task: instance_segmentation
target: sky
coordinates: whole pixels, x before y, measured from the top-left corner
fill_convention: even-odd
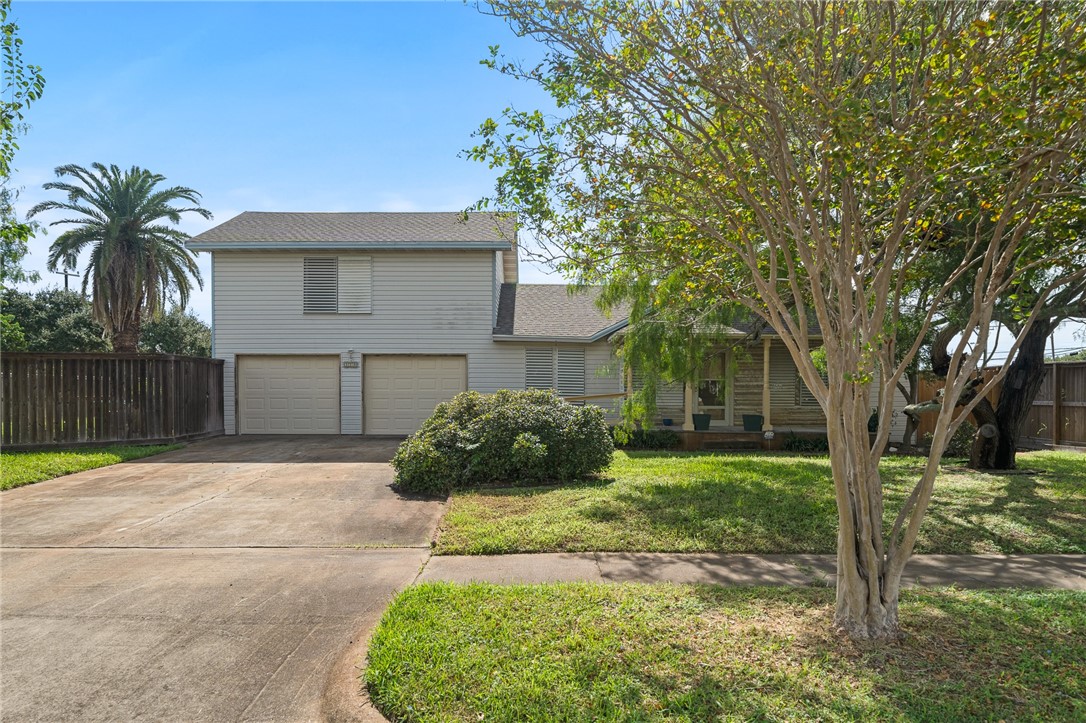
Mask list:
[[[516,37],[504,23],[462,3],[286,3],[16,2],[12,11],[24,41],[24,60],[41,66],[46,80],[45,94],[26,114],[31,126],[15,158],[14,186],[22,188],[17,211],[59,194],[41,189],[56,167],[66,163],[136,165],[164,175],[169,183],[197,189],[215,219],[209,222],[192,214],[180,227],[192,236],[245,211],[460,211],[493,191],[496,172],[459,156],[471,144],[473,130],[508,106],[549,109],[548,97],[532,86],[505,77],[479,64],[495,43],[514,58],[538,58],[539,47]],[[65,227],[57,227],[33,240],[26,266],[42,273],[42,285],[63,285],[63,278],[44,269],[48,245]],[[523,282],[561,282],[560,276],[522,263]],[[192,299],[191,309],[205,320],[211,319],[209,285]],[[206,282],[211,271],[208,254],[198,255]]]
[[[40,188],[62,163],[138,165],[200,192],[213,221],[190,215],[180,228],[193,236],[244,211],[460,211],[492,192],[497,172],[461,157],[478,125],[507,108],[553,110],[540,89],[479,65],[494,44],[514,59],[535,60],[542,54],[536,43],[516,37],[504,23],[461,2],[273,2],[15,2],[12,15],[20,27],[25,61],[41,66],[47,83],[43,97],[26,113],[30,128],[14,160],[13,186],[21,189],[18,212],[57,194]],[[63,278],[45,270],[47,248],[62,226],[34,239],[25,265],[43,276],[38,286],[63,285]],[[1084,347],[1083,325],[1062,326],[1054,337],[1057,350]],[[521,282],[562,282],[557,274],[521,260]],[[208,283],[191,301],[189,308],[206,321],[211,319]],[[205,282],[211,273],[209,255],[198,255]]]

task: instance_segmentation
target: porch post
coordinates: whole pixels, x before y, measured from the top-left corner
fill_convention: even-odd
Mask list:
[[[772,431],[773,427],[771,421],[771,402],[770,379],[770,351],[771,339],[768,337],[763,337],[763,378],[762,401],[763,431]]]
[[[693,416],[693,390],[692,383],[688,382],[684,382],[684,417],[682,427],[683,431],[694,431]]]

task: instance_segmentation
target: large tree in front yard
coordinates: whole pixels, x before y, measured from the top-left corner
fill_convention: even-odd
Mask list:
[[[950,3],[723,3],[623,2],[557,3],[529,0],[500,0],[485,6],[546,47],[546,59],[533,67],[492,58],[501,71],[540,83],[557,101],[559,118],[514,110],[484,124],[471,155],[503,169],[494,202],[518,211],[537,237],[561,249],[566,270],[587,282],[605,282],[642,298],[641,309],[681,306],[696,315],[737,304],[775,330],[826,416],[839,520],[836,625],[858,639],[897,635],[899,583],[928,506],[942,450],[960,422],[955,406],[977,374],[997,304],[1024,278],[1045,279],[1032,302],[1014,312],[1025,330],[1051,295],[1084,275],[1082,269],[1059,270],[1081,238],[1054,243],[1030,231],[1082,194],[1080,182],[1086,127],[1086,8],[1078,4]],[[930,459],[890,530],[883,530],[883,492],[877,464],[890,436],[890,406],[884,404],[873,444],[868,433],[869,410],[892,393],[959,284],[970,285],[943,403],[936,422]],[[964,252],[932,283],[925,261],[941,253],[939,230],[963,214],[973,214]],[[908,326],[900,318],[923,277],[930,288],[922,315]],[[825,349],[825,380],[808,352],[816,323]],[[1001,377],[986,381],[964,411]]]
[[[74,180],[46,182],[43,188],[61,191],[68,197],[63,201],[50,200],[38,204],[29,211],[30,218],[45,211],[63,211],[77,216],[53,221],[48,225],[75,225],[58,237],[51,246],[48,261],[51,270],[76,268],[81,253],[89,248],[89,260],[83,276],[83,293],[90,291],[94,315],[110,335],[115,352],[136,352],[142,321],[159,315],[172,295],[182,310],[187,304],[194,280],[202,289],[202,280],[193,254],[183,246],[188,236],[174,227],[186,212],[212,218],[208,211],[198,206],[200,194],[190,188],[178,186],[159,188],[165,177],[135,166],[123,172],[118,166],[94,163],[90,170],[74,164],[56,168],[57,177]]]

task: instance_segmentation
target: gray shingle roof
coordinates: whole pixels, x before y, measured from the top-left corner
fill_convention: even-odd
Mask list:
[[[572,290],[565,284],[502,284],[497,323],[493,333],[497,336],[508,336],[543,339],[593,340],[606,337],[607,333],[624,326],[628,314],[625,308],[616,308],[608,317],[595,304],[601,290],[597,287]]]
[[[628,306],[624,304],[612,310],[610,316],[605,316],[596,304],[601,290],[599,287],[575,288],[560,284],[503,284],[501,288],[497,321],[493,334],[497,337],[563,341],[593,341],[606,338],[625,327],[628,320]],[[759,334],[774,337],[778,334],[761,321],[740,319],[727,326],[715,327],[712,332],[723,337],[740,338]],[[809,327],[810,334],[814,337],[821,335],[817,323],[812,322]]]
[[[287,212],[245,212],[190,239],[186,245],[193,250],[213,250],[217,248],[310,248],[321,247],[344,248],[423,248],[460,247],[510,248],[515,240],[516,222],[512,215],[501,216],[489,213],[469,213],[466,220],[457,212],[392,213],[386,212],[331,213]]]

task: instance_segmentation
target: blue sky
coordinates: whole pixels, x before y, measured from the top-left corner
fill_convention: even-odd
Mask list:
[[[61,163],[139,165],[201,192],[214,222],[192,217],[181,228],[193,235],[244,210],[317,211],[461,210],[492,191],[495,172],[459,157],[479,123],[509,107],[551,109],[542,91],[479,65],[494,43],[514,58],[535,59],[541,54],[537,45],[516,37],[504,23],[460,2],[334,3],[117,2],[15,2],[13,14],[21,29],[25,60],[42,66],[47,82],[44,97],[28,111],[29,130],[15,159],[15,185],[23,188],[18,208],[23,211],[48,196],[41,188]],[[62,284],[62,278],[45,271],[46,249],[58,230],[34,239],[26,265],[42,274],[41,286]],[[1081,325],[1068,325],[1057,331],[1056,348],[1082,347]],[[523,282],[562,281],[554,273],[521,262]],[[209,321],[210,291],[195,295],[190,308]],[[200,266],[209,277],[209,260],[201,254]]]
[[[547,98],[534,87],[507,78],[478,64],[494,43],[517,58],[537,58],[540,49],[514,36],[504,23],[461,3],[37,3],[16,1],[13,12],[20,26],[26,61],[41,65],[47,81],[45,96],[27,113],[31,127],[15,160],[15,183],[22,188],[20,211],[49,196],[40,185],[53,177],[53,168],[64,163],[139,165],[200,191],[215,221],[192,217],[182,228],[193,235],[242,211],[461,210],[493,190],[495,172],[458,156],[479,124],[508,106],[548,108]],[[60,228],[34,240],[28,265],[43,273],[42,284],[56,285],[64,279],[44,271],[46,249]],[[210,292],[196,296],[191,308],[203,318],[210,319]],[[561,280],[538,269],[525,268],[524,281]],[[208,273],[207,255],[201,255],[201,267]]]

